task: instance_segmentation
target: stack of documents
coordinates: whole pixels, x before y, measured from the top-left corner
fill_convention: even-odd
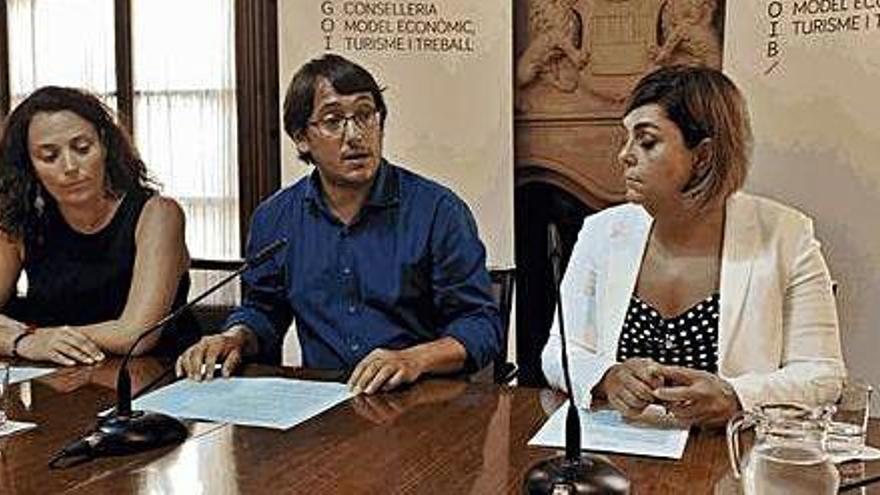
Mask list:
[[[234,377],[203,382],[180,380],[137,399],[133,403],[134,409],[158,412],[177,417],[280,429],[288,429],[313,417],[352,396],[345,384],[307,381],[282,378],[238,378]]]

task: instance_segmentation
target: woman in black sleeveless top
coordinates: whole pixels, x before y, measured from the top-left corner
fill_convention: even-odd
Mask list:
[[[184,216],[177,202],[157,194],[138,154],[128,136],[98,99],[80,90],[47,86],[34,92],[11,113],[0,139],[0,354],[69,365],[98,362],[107,353],[125,353],[141,333],[186,300],[189,284],[187,272],[189,261],[184,239]],[[168,352],[183,348],[195,337],[196,329],[191,322],[178,322],[179,330],[166,328],[162,336],[147,337],[137,350],[141,354],[158,346]],[[26,294],[16,294],[16,282],[24,270],[29,286]]]

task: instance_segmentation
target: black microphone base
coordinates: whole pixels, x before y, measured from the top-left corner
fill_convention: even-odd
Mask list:
[[[530,495],[559,494],[628,494],[630,490],[630,482],[620,470],[605,458],[598,456],[583,454],[577,459],[572,461],[563,456],[551,458],[536,465],[527,472],[525,481],[524,492]]]
[[[157,413],[138,411],[133,411],[131,415],[125,416],[112,415],[101,421],[98,426],[98,431],[102,438],[94,448],[94,453],[98,455],[124,455],[142,452],[182,442],[188,437],[188,430],[180,420],[170,416]]]

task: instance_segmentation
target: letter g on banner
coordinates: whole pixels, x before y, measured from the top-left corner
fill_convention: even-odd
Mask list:
[[[327,0],[327,1],[322,2],[321,7],[321,12],[325,15],[333,15],[334,13],[334,6],[332,1]]]

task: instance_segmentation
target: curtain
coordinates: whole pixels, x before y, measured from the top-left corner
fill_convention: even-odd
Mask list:
[[[13,108],[32,91],[44,85],[56,85],[80,87],[93,92],[114,109],[115,105],[116,77],[115,72],[114,19],[113,0],[6,0],[8,17],[11,107]]]
[[[193,257],[226,259],[239,257],[237,131],[234,52],[233,0],[132,0],[132,30],[134,94],[134,125],[137,144],[148,166],[164,186],[163,192],[181,202],[187,217],[187,244]]]
[[[71,86],[85,89],[93,93],[112,108],[116,109],[116,92],[113,0],[0,0],[7,2],[9,58],[9,81],[12,109],[37,88],[48,85]],[[16,284],[16,291],[22,297],[27,294],[28,284],[26,273],[22,272]]]

